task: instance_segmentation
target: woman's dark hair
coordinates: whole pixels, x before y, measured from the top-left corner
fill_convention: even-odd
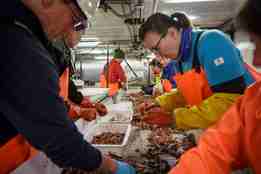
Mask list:
[[[192,22],[191,21],[187,15],[188,14],[186,14],[182,12],[177,12],[173,14],[169,17],[173,20],[176,21],[177,21],[177,22],[180,27],[181,28],[185,29],[188,28],[192,28],[193,26]]]
[[[139,36],[140,40],[144,40],[145,34],[148,32],[156,32],[160,34],[165,34],[170,27],[175,27],[177,30],[184,29],[191,27],[193,27],[192,23],[186,14],[182,12],[176,12],[170,16],[160,13],[156,13],[150,16],[144,24],[142,24],[139,30]]]
[[[237,18],[237,22],[238,26],[261,37],[261,26],[260,22],[261,12],[261,1],[259,0],[248,0],[240,11]]]

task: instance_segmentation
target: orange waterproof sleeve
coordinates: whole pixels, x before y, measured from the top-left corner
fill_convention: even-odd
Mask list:
[[[207,174],[226,174],[230,173],[232,165],[239,156],[239,151],[240,137],[243,132],[241,128],[241,122],[237,116],[227,117],[222,120],[219,125],[212,127],[207,130],[205,134],[203,134],[200,140],[198,147],[193,149],[189,151],[183,155],[180,162],[169,174],[182,174],[186,173],[187,174],[194,173]],[[225,115],[238,115],[237,107],[234,107],[228,111]]]
[[[68,114],[71,119],[76,119],[80,117],[80,106],[76,105],[77,104],[70,103],[69,105],[69,109]]]
[[[169,172],[169,174],[190,174],[194,173],[207,174],[229,174],[232,170],[251,166],[255,173],[261,173],[261,168],[260,164],[261,158],[261,152],[260,148],[261,140],[261,111],[260,107],[261,103],[261,82],[247,90],[246,94],[230,109],[226,112],[221,120],[215,125],[209,128],[201,137],[198,147],[192,149],[183,155],[178,165]]]

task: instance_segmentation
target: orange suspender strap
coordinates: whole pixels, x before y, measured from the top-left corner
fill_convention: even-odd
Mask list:
[[[64,101],[68,101],[69,89],[69,68],[66,68],[62,75],[61,76],[59,80],[60,91],[59,95],[63,97]]]

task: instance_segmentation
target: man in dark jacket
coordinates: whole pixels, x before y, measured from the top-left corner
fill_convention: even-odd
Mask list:
[[[25,154],[26,149],[18,150],[21,143],[25,147],[24,138],[38,150],[42,151],[54,162],[61,167],[68,167],[77,168],[88,171],[95,171],[100,170],[118,174],[123,173],[135,173],[134,169],[127,164],[115,161],[102,155],[100,151],[95,148],[85,141],[72,121],[67,117],[67,111],[62,98],[59,95],[59,77],[54,64],[47,49],[48,39],[52,40],[62,38],[64,34],[72,30],[81,30],[85,28],[86,21],[86,17],[80,8],[77,0],[64,1],[60,0],[40,0],[36,1],[28,0],[23,0],[16,8],[14,14],[7,18],[3,18],[0,29],[2,61],[0,65],[0,72],[1,76],[0,85],[0,152],[5,155],[0,154],[0,169],[7,173],[11,172],[17,165],[17,159],[20,163],[27,158],[19,158],[18,153]],[[19,137],[19,141],[13,141],[14,137]],[[15,152],[11,155],[9,152]]]

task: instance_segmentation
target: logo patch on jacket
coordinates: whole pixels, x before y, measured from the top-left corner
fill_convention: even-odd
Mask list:
[[[214,64],[217,66],[224,64],[224,60],[223,57],[218,57],[220,58],[214,59]]]

